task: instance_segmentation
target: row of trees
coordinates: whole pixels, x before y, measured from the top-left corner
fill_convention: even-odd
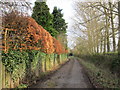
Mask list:
[[[0,89],[5,88],[12,88],[16,87],[20,88],[25,86],[26,87],[33,82],[40,78],[44,75],[51,70],[51,71],[58,67],[60,64],[67,60],[67,51],[60,42],[60,41],[56,39],[58,34],[61,33],[59,30],[54,28],[53,25],[53,14],[49,14],[49,9],[46,4],[45,2],[36,2],[36,4],[33,10],[33,15],[32,13],[33,18],[29,16],[28,11],[29,10],[31,10],[30,3],[26,2],[26,0],[22,1],[18,0],[17,1],[13,0],[13,2],[0,2],[2,13],[1,17],[2,21],[2,28],[0,33],[1,35],[0,39],[1,39],[0,47],[0,51],[2,50],[1,54],[2,56],[2,60],[0,60]],[[66,24],[63,18],[61,11],[59,11],[59,14],[61,18],[64,22],[60,28],[64,27]],[[62,29],[63,30],[62,32],[64,35],[66,31]],[[36,19],[34,21],[33,17],[34,18]],[[59,10],[58,8],[57,11]]]
[[[65,23],[65,20],[63,18],[62,9],[58,9],[57,7],[54,7],[52,14],[49,12],[49,9],[47,5],[46,6],[46,2],[35,2],[35,7],[34,5],[33,11],[32,18],[34,18],[38,24],[39,24],[45,28],[50,34],[51,32],[51,35],[55,37],[59,34],[62,33],[66,33],[67,23]]]
[[[76,52],[84,54],[100,53],[113,52],[119,51],[119,49],[120,45],[118,43],[120,39],[118,38],[119,36],[119,24],[118,19],[120,16],[119,6],[119,2],[106,2],[102,1],[100,2],[96,2],[84,3],[78,2],[74,3],[76,4],[75,12],[76,10],[76,18],[74,18],[75,23],[74,26],[77,31],[78,29],[80,33],[81,33],[77,39],[77,46],[75,47],[76,51]]]
[[[19,51],[26,50],[39,50],[43,52],[48,54],[55,53],[59,54],[64,53],[66,52],[64,48],[59,41],[52,37],[49,32],[45,30],[42,26],[38,25],[34,19],[30,17],[26,16],[23,15],[16,11],[17,12],[12,12],[7,14],[2,18],[4,23],[3,26],[4,28],[2,32],[2,46],[4,51],[7,52],[8,52],[9,48],[11,50],[21,50]]]
[[[66,24],[64,17],[63,19],[62,9],[60,9],[55,6],[52,13],[49,12],[49,8],[46,3],[47,2],[37,2],[36,0],[35,5],[33,8],[32,18],[34,18],[39,25],[43,26],[43,28],[44,28],[54,37],[60,41],[65,48],[66,50],[67,48],[67,36],[66,36],[67,22]]]
[[[3,40],[3,45],[2,44],[1,46],[4,50],[5,48],[5,53],[10,48],[8,43],[5,43],[8,41],[6,40],[8,36],[14,33],[15,35],[10,36],[9,40],[10,39],[12,40],[11,44],[20,42],[18,41],[13,40],[13,37],[17,35],[20,36],[20,33],[24,33],[24,35],[21,34],[21,41],[24,42],[25,37],[22,36],[26,36],[26,31],[27,33],[31,30],[32,31],[37,32],[35,33],[39,34],[39,31],[33,29],[35,29],[34,27],[35,27],[39,29],[42,29],[37,27],[39,27],[32,19],[30,20],[29,21],[27,17],[29,16],[28,13],[25,13],[28,9],[31,10],[31,6],[29,5],[32,4],[25,1],[21,2],[17,2],[13,1],[14,2],[0,2],[2,6],[1,9],[2,9],[3,17],[2,21],[3,21],[4,32],[2,32],[3,36],[4,38],[5,36],[4,42]],[[66,32],[67,24],[63,18],[62,9],[59,9],[56,7],[55,6],[52,15],[49,11],[49,9],[45,2],[38,2],[36,1],[34,6],[33,11],[32,17],[36,20],[36,22],[49,32],[52,36],[58,39],[60,34],[63,35],[65,43],[61,43],[64,45],[62,46],[66,46],[65,48],[67,49],[66,37],[64,37]],[[33,47],[35,44],[35,40],[32,46],[31,44],[29,39],[29,43],[26,43],[32,48],[36,48],[34,47]],[[33,26],[33,28],[29,27],[28,27],[30,23],[29,23],[31,20],[34,25]],[[37,42],[39,36],[34,36],[37,34],[33,34],[33,35]],[[44,49],[46,48],[47,49],[49,47],[44,47],[45,46],[47,46],[44,43],[46,42],[43,42],[43,45]],[[17,47],[21,48],[24,46],[18,45],[17,46]],[[28,38],[32,40],[32,37],[28,34],[29,36]],[[42,30],[40,33],[41,33],[40,37],[41,36],[43,32],[44,33],[44,29],[42,33]],[[18,28],[20,30],[22,30],[17,32]],[[42,46],[40,45],[36,47],[40,47]],[[4,45],[7,47],[2,47]],[[52,39],[55,41],[57,40]],[[42,42],[41,40],[40,44]],[[25,8],[20,8],[23,7]],[[27,30],[28,28],[29,30]],[[49,52],[48,50],[47,52]],[[60,40],[61,42],[61,39]],[[13,46],[14,48],[14,45]]]
[[[43,26],[43,28],[47,30],[52,36],[57,37],[58,34],[62,33],[66,33],[67,24],[63,18],[62,9],[60,9],[56,7],[54,7],[52,14],[49,12],[49,8],[46,3],[44,0],[44,2],[40,2],[36,1],[35,4],[34,8],[33,6],[32,18],[34,18],[39,25]],[[0,14],[4,15],[8,13],[11,13],[13,11],[18,11],[25,15],[29,16],[29,11],[31,12],[32,10],[31,5],[32,4],[26,1],[27,0],[23,1],[17,0],[17,3],[16,1],[8,2],[4,2],[0,1],[1,8],[1,12],[3,12]]]

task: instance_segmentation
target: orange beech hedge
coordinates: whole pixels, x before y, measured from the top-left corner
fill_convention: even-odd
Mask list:
[[[34,43],[33,46],[37,43],[39,46],[36,46],[36,49],[39,49],[44,52],[49,54],[54,52],[53,39],[54,38],[50,35],[51,34],[47,32],[42,26],[38,25],[34,19],[32,18],[27,18],[28,20],[28,26],[27,30],[30,36],[33,36],[33,39],[31,43]],[[31,40],[29,36],[28,39],[29,40]],[[31,48],[32,50],[32,45]],[[35,49],[34,47],[33,49]]]
[[[39,50],[43,52],[48,54],[55,53],[59,54],[66,53],[67,53],[67,50],[62,46],[60,42],[51,36],[49,32],[46,31],[43,27],[38,24],[37,23],[33,18],[26,16],[21,15],[17,12],[12,12],[3,17],[3,29],[2,36],[3,34],[2,41],[2,45],[3,51],[7,53],[9,49],[16,50],[18,50],[19,48],[20,51],[25,50]]]

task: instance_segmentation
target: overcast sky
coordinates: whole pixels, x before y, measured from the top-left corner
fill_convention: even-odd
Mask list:
[[[75,0],[47,0],[47,4],[50,9],[50,12],[52,12],[55,5],[56,6],[61,9],[63,9],[62,12],[64,16],[63,18],[65,19],[66,23],[68,23],[67,33],[68,37],[67,35],[68,42],[68,46],[70,47],[74,46],[74,40],[76,39],[72,39],[75,37],[73,37],[73,33],[71,33],[72,30],[70,29],[74,29],[72,27],[72,19],[71,19],[74,15],[74,7],[73,9],[74,5],[73,4]]]

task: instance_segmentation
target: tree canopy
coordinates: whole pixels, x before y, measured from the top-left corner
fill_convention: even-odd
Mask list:
[[[34,5],[33,11],[32,18],[34,18],[39,25],[43,26],[43,28],[47,30],[52,36],[56,36],[58,32],[53,28],[53,18],[52,14],[50,14],[48,6],[47,7],[46,2],[35,2],[35,7]]]
[[[56,8],[58,7],[54,7],[52,14],[53,14],[53,26],[59,33],[62,32],[66,33],[67,23],[65,23],[65,19],[63,19],[62,9]]]

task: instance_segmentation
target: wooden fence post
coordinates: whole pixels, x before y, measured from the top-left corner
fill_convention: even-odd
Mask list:
[[[2,88],[5,88],[5,67],[6,66],[2,65]]]
[[[5,83],[6,88],[10,88],[10,82],[11,78],[9,73],[7,71],[6,74],[6,78],[5,76],[6,85]]]
[[[2,89],[2,62],[0,58],[0,90]]]

